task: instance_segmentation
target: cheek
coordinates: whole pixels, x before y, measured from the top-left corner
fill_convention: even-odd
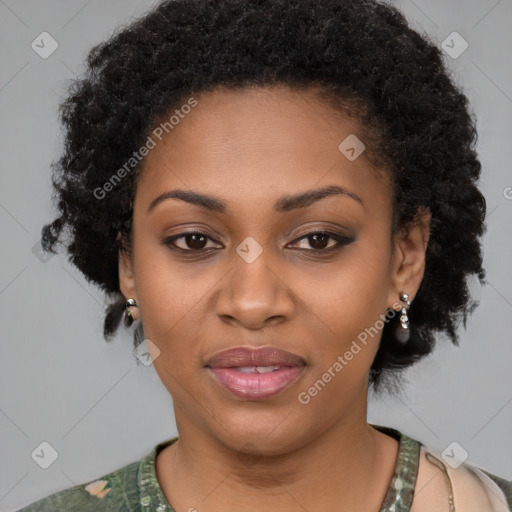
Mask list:
[[[210,292],[221,284],[222,273],[211,267],[197,263],[178,262],[172,257],[168,248],[160,244],[153,235],[142,233],[135,243],[135,255],[134,259],[137,295],[139,302],[145,337],[155,343],[160,352],[154,363],[155,369],[166,386],[170,391],[179,393],[181,384],[194,378],[203,367],[204,349],[204,341],[215,322]]]
[[[356,336],[360,331],[373,324],[380,314],[386,312],[388,292],[390,280],[387,252],[377,248],[375,243],[368,243],[363,240],[355,242],[339,261],[333,265],[325,266],[305,275],[296,275],[294,289],[300,289],[305,302],[333,333],[343,333],[344,340],[348,342],[347,337]],[[385,241],[381,241],[385,248]]]
[[[183,266],[172,262],[169,250],[148,236],[140,238],[135,245],[135,270],[137,295],[139,299],[141,314],[147,337],[153,336],[157,340],[162,341],[175,338],[174,332],[182,328],[184,324],[191,324],[191,320],[198,312],[198,308],[205,290],[201,283],[184,273]],[[197,325],[196,321],[192,320],[192,325]]]
[[[331,391],[321,392],[324,396],[348,391],[352,385],[356,386],[367,381],[366,377],[378,349],[382,330],[385,325],[389,284],[388,262],[385,251],[376,249],[379,242],[386,248],[385,239],[366,244],[363,239],[359,244],[354,246],[339,265],[333,266],[327,271],[319,274],[312,279],[302,277],[302,285],[307,307],[302,311],[307,323],[301,322],[315,340],[315,350],[311,353],[312,359],[310,385],[320,378]]]

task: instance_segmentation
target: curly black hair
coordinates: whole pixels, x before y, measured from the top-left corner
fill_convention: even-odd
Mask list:
[[[436,333],[446,333],[455,345],[459,344],[457,329],[477,305],[470,297],[467,278],[475,273],[483,285],[485,273],[482,267],[481,237],[485,231],[485,199],[477,187],[481,166],[475,150],[477,136],[474,115],[469,112],[467,98],[452,79],[436,44],[410,27],[402,13],[393,6],[374,0],[164,0],[141,18],[117,29],[107,40],[90,49],[85,72],[73,82],[60,108],[60,118],[66,129],[65,147],[59,161],[52,164],[54,193],[60,216],[42,229],[42,246],[53,253],[64,229],[69,230],[67,248],[70,262],[110,297],[104,320],[104,337],[108,341],[118,328],[125,300],[119,290],[118,250],[131,251],[133,200],[141,167],[140,162],[101,199],[97,193],[117,169],[121,168],[146,141],[151,129],[194,94],[224,88],[283,85],[296,89],[319,87],[333,106],[343,112],[355,112],[369,133],[379,134],[371,139],[368,155],[377,155],[393,186],[393,233],[408,228],[422,210],[432,214],[424,277],[409,313],[411,338],[405,345],[397,337],[398,314],[385,324],[379,348],[369,374],[370,388],[379,393],[383,384],[388,390],[398,381],[402,370],[432,352]]]

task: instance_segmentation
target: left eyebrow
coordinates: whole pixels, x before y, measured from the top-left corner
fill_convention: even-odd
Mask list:
[[[319,189],[315,189],[293,195],[284,196],[277,201],[274,206],[275,209],[280,212],[286,212],[294,209],[307,207],[315,202],[327,197],[335,195],[345,195],[357,201],[364,207],[364,204],[361,198],[357,195],[337,185],[331,185]]]
[[[305,208],[318,201],[324,198],[336,195],[342,195],[347,196],[357,201],[364,207],[362,199],[357,195],[337,185],[330,185],[325,187],[298,193],[293,195],[285,195],[278,199],[274,205],[274,209],[279,212],[287,212],[294,209]],[[177,189],[163,193],[154,199],[150,204],[147,210],[147,215],[160,203],[168,199],[177,199],[219,213],[227,213],[227,203],[220,198],[202,193]]]

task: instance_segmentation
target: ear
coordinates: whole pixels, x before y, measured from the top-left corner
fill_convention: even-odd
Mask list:
[[[120,289],[125,299],[133,298],[137,303],[137,297],[135,283],[135,279],[132,259],[128,253],[121,246],[118,252],[118,265],[119,283]],[[121,236],[119,233],[117,239],[119,240]]]
[[[430,235],[430,225],[431,215],[428,210],[421,210],[418,214],[408,230],[397,233],[394,242],[394,252],[392,260],[392,284],[388,300],[389,308],[397,310],[398,305],[403,306],[399,301],[400,292],[405,292],[409,295],[411,304],[419,288],[424,275],[425,265],[426,251]]]

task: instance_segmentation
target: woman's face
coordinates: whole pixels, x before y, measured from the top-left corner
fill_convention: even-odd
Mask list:
[[[387,181],[372,169],[360,146],[354,146],[354,134],[364,144],[364,133],[354,120],[343,118],[311,92],[296,92],[284,87],[217,91],[195,96],[196,107],[183,109],[177,123],[160,137],[145,159],[134,203],[133,268],[128,257],[120,257],[120,283],[124,297],[137,299],[146,337],[159,351],[153,366],[173,398],[178,430],[201,432],[236,450],[250,442],[262,453],[283,453],[309,442],[341,422],[366,420],[367,375],[377,350],[387,309],[399,310],[399,290],[405,290],[413,299],[423,275],[425,230],[413,231],[410,237],[391,242],[391,192]],[[246,373],[237,369],[213,371],[207,364],[215,353],[239,346],[253,348],[273,346],[296,355],[303,363],[291,369],[280,366],[281,377]],[[174,197],[152,203],[162,194],[178,190],[209,197],[192,202]],[[235,382],[233,391],[221,384],[215,374]],[[339,192],[324,196],[315,192],[329,187]],[[185,236],[190,230],[200,234]],[[294,200],[306,193],[312,196]]]

